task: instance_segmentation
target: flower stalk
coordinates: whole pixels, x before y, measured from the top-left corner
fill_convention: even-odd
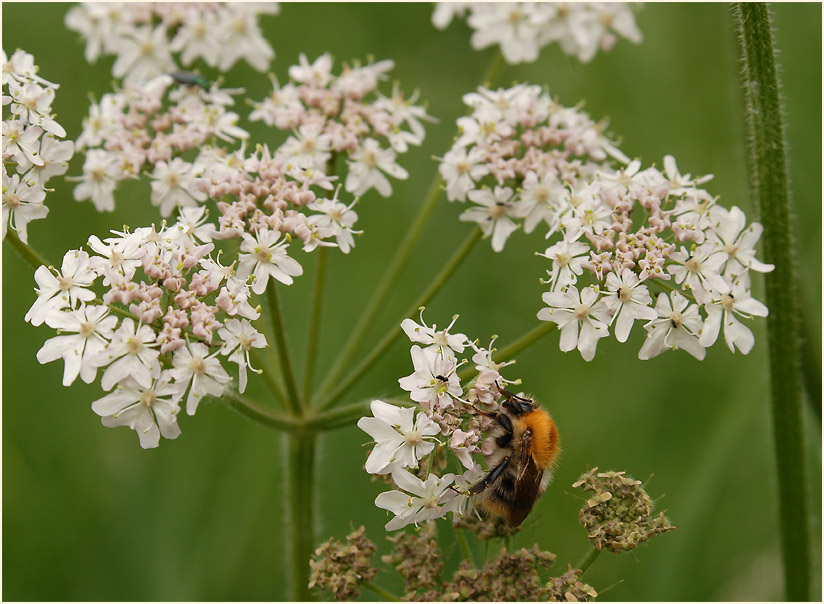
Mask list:
[[[312,392],[319,339],[326,271],[328,252],[327,247],[321,247],[317,253],[317,263],[315,269],[315,279],[310,314],[310,318],[303,378],[303,394],[304,400],[310,400]]]
[[[276,288],[273,284],[267,290],[270,312],[275,335],[275,340],[287,391],[287,401],[291,412],[296,415],[300,415],[301,407],[301,402],[286,337],[281,307]]]
[[[767,321],[771,391],[771,416],[779,495],[780,528],[785,582],[785,597],[789,600],[809,601],[811,594],[811,548],[804,438],[801,385],[798,292],[795,274],[787,166],[780,89],[770,10],[765,3],[735,3],[731,9],[738,36],[742,67],[742,84],[749,141],[750,187],[761,221],[766,227],[764,234],[765,260],[775,265],[775,272],[766,282],[766,302],[771,310]]]

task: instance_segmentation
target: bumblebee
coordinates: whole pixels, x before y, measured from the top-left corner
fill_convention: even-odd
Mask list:
[[[492,445],[492,452],[487,457],[489,470],[485,477],[470,488],[469,495],[477,495],[476,502],[479,508],[490,514],[505,517],[512,526],[519,526],[531,511],[535,503],[547,487],[552,477],[552,467],[560,451],[560,443],[557,427],[549,414],[534,401],[502,390],[505,400],[501,405],[502,411],[495,413],[481,412],[496,422],[489,440]]]

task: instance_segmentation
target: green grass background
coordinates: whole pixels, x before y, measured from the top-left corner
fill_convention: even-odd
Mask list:
[[[276,600],[286,598],[283,437],[240,416],[216,400],[205,400],[195,418],[181,417],[182,436],[151,451],[142,451],[133,432],[103,428],[88,405],[102,394],[98,385],[61,387],[62,361],[40,367],[34,355],[52,330],[22,322],[34,298],[33,270],[3,245],[3,504],[2,597],[6,600]],[[602,554],[585,578],[599,590],[622,580],[603,600],[781,599],[776,493],[769,414],[765,323],[755,322],[756,346],[750,356],[732,355],[720,341],[701,363],[680,351],[644,363],[636,359],[644,331],[637,325],[628,344],[602,340],[593,363],[558,351],[558,334],[551,334],[521,356],[509,372],[546,404],[560,427],[564,450],[555,480],[514,543],[557,552],[559,574],[585,554],[589,545],[576,517],[580,503],[569,485],[590,466],[625,471],[641,480],[656,474],[648,489],[678,528],[629,555]],[[682,172],[716,175],[708,187],[727,206],[737,205],[755,220],[747,190],[744,135],[735,41],[726,4],[647,4],[636,15],[645,40],[638,47],[624,40],[584,65],[551,47],[534,64],[504,67],[499,83],[522,81],[545,85],[567,106],[583,101],[594,118],[607,117],[625,152],[649,164],[673,153]],[[331,364],[427,190],[437,166],[431,158],[450,147],[463,94],[476,86],[493,53],[471,51],[468,26],[458,21],[441,33],[430,25],[430,4],[284,4],[280,16],[263,18],[264,31],[278,55],[270,68],[282,81],[302,51],[311,59],[328,50],[340,61],[369,55],[396,60],[393,75],[408,92],[417,88],[440,123],[428,126],[426,142],[400,159],[411,175],[388,200],[369,192],[358,207],[363,234],[352,255],[332,254],[323,319],[319,374]],[[820,343],[821,171],[821,5],[780,3],[774,6],[786,104],[792,188],[806,335]],[[426,320],[443,324],[460,312],[459,330],[485,341],[497,333],[503,346],[535,326],[546,261],[532,254],[546,246],[540,236],[517,233],[499,255],[484,241],[427,309]],[[3,48],[9,55],[18,46],[34,54],[43,77],[61,84],[54,107],[70,137],[78,136],[90,93],[99,97],[111,87],[111,58],[87,66],[78,37],[62,25],[68,4],[3,3]],[[383,554],[385,513],[372,504],[381,487],[362,472],[367,437],[353,425],[322,436],[319,457],[318,542],[363,524]],[[75,204],[68,183],[51,180],[50,216],[29,226],[30,243],[56,265],[64,252],[125,223],[134,227],[159,221],[145,182],[121,187],[115,214],[97,214],[90,203]],[[390,328],[470,230],[456,219],[463,208],[441,202],[401,280],[374,323],[373,340]],[[400,394],[396,379],[412,372],[406,344],[396,344],[346,398],[350,401]],[[303,359],[314,259],[297,252],[307,274],[282,295],[295,359]],[[820,570],[821,425],[807,412],[813,567]],[[245,86],[251,99],[261,99],[270,88],[269,80],[243,63],[227,75],[227,86]],[[278,143],[284,135],[246,123],[255,142]],[[381,572],[376,582],[400,593],[397,575]],[[459,556],[445,531],[441,531],[451,570]],[[249,394],[268,404],[260,379],[252,379]],[[69,174],[81,173],[82,156],[73,159]],[[755,296],[763,299],[762,279],[755,277]],[[814,597],[822,595],[817,571]]]

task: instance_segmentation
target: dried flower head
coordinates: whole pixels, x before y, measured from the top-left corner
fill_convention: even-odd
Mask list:
[[[444,566],[437,540],[437,527],[435,522],[427,522],[422,525],[419,531],[403,532],[393,537],[388,535],[387,540],[393,543],[393,550],[391,554],[382,556],[381,560],[386,564],[392,565],[406,581],[406,599],[414,599],[417,592],[423,593],[441,586],[440,574]]]
[[[657,516],[653,516],[654,503],[644,489],[641,482],[626,476],[624,472],[597,472],[597,467],[584,474],[572,486],[592,493],[580,511],[580,522],[588,532],[588,537],[596,549],[606,548],[614,554],[633,549],[653,536],[675,528],[665,516],[663,512]]]
[[[504,548],[495,559],[491,560],[479,571],[464,561],[454,575],[453,580],[444,585],[444,595],[456,600],[485,601],[531,601],[546,600],[549,592],[539,574],[539,570],[544,570],[550,567],[556,558],[555,554],[540,550],[536,543],[530,550],[524,548],[508,554]]]
[[[374,544],[364,536],[364,526],[346,536],[346,544],[332,538],[317,548],[310,563],[310,577],[309,588],[314,589],[331,591],[336,601],[351,601],[356,599],[360,592],[360,583],[373,579],[378,569],[371,567],[375,548]]]
[[[598,595],[595,589],[591,586],[579,580],[583,571],[579,569],[573,569],[571,565],[568,568],[568,572],[558,577],[553,577],[548,581],[547,586],[549,593],[549,601],[569,602],[586,601],[593,601]]]

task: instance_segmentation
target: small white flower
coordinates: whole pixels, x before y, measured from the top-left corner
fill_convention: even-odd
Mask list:
[[[110,344],[92,359],[92,363],[97,367],[109,365],[101,379],[101,387],[105,390],[110,390],[118,383],[130,378],[145,388],[151,388],[152,380],[159,378],[161,370],[158,358],[160,353],[153,348],[157,345],[155,332],[150,326],[141,324],[136,331],[133,319],[127,318],[113,335]]]
[[[180,384],[183,390],[191,382],[191,386],[186,404],[187,415],[194,415],[201,399],[207,395],[218,397],[223,393],[224,385],[229,382],[231,378],[216,358],[218,351],[209,356],[209,348],[204,344],[197,342],[193,342],[175,352],[172,362],[174,369],[169,371],[176,383]]]
[[[519,227],[512,219],[517,213],[513,199],[513,190],[508,187],[495,186],[494,192],[487,189],[473,190],[468,193],[468,199],[480,206],[467,209],[459,216],[459,220],[478,223],[485,236],[492,236],[492,249],[497,252],[502,251],[510,234]]]
[[[392,192],[392,187],[384,172],[392,177],[403,180],[408,178],[408,172],[395,162],[396,152],[391,149],[381,149],[380,144],[375,139],[367,138],[356,150],[351,153],[350,158],[347,162],[349,166],[349,172],[346,179],[345,189],[356,196],[361,196],[371,188],[375,188],[383,197],[389,197]]]
[[[603,301],[598,301],[598,292],[592,287],[585,288],[580,291],[573,285],[565,291],[544,292],[542,298],[549,307],[540,310],[537,315],[539,320],[556,322],[561,332],[560,341],[560,351],[567,352],[577,348],[586,362],[594,358],[599,339],[608,336],[608,328],[609,316]]]
[[[376,443],[367,460],[365,468],[369,474],[386,474],[396,467],[404,467],[417,468],[419,460],[431,452],[435,446],[433,437],[441,432],[441,428],[423,412],[418,412],[416,419],[414,409],[394,406],[375,399],[370,405],[374,417],[363,417],[357,422],[358,427],[370,435]]]
[[[427,326],[422,315],[423,309],[421,309],[420,319],[421,325],[408,318],[402,321],[401,327],[411,341],[423,344],[437,349],[441,355],[454,357],[456,353],[462,353],[468,341],[466,335],[459,333],[450,335],[449,331],[458,319],[458,315],[453,316],[452,322],[439,332],[436,325]]]
[[[16,174],[9,177],[5,170],[2,179],[2,237],[5,238],[9,226],[17,232],[21,241],[27,244],[27,224],[33,220],[45,218],[50,209],[43,204],[45,197],[45,190],[40,186],[36,186],[34,182],[28,182]]]
[[[358,215],[353,209],[358,200],[353,201],[348,207],[336,199],[341,188],[339,186],[332,199],[319,198],[307,205],[307,208],[322,213],[322,217],[318,215],[317,226],[323,229],[329,229],[336,238],[336,242],[343,253],[347,254],[354,246],[353,234],[359,234],[363,231],[356,231],[352,228],[358,219]]]
[[[745,271],[749,269],[759,272],[769,272],[774,269],[774,265],[760,262],[755,257],[755,247],[763,231],[763,226],[756,222],[746,226],[746,215],[735,205],[729,211],[720,206],[714,206],[709,210],[710,227],[707,231],[707,240],[715,245],[716,249],[711,255],[712,259],[719,258],[723,261],[724,276],[730,279],[734,279]]]
[[[194,171],[192,165],[180,158],[174,158],[169,163],[162,161],[155,164],[153,172],[150,176],[152,193],[151,198],[152,204],[160,207],[161,216],[166,217],[170,216],[176,207],[185,208],[197,207],[198,202],[203,202],[208,198],[207,194],[195,186],[198,175]]]
[[[545,254],[539,254],[553,261],[552,269],[548,271],[550,285],[553,291],[558,291],[577,282],[577,278],[582,274],[584,265],[588,259],[585,255],[591,250],[588,245],[576,240],[580,235],[580,231],[575,232],[567,231],[563,240],[546,249]]]
[[[247,368],[259,374],[263,370],[252,368],[249,353],[252,348],[263,348],[267,346],[266,338],[253,327],[248,320],[230,319],[224,323],[224,327],[218,330],[218,334],[224,342],[219,354],[228,355],[228,360],[238,364],[239,370],[239,392],[244,393],[247,383]]]
[[[95,293],[88,289],[97,277],[91,269],[89,256],[86,252],[79,250],[69,250],[64,256],[60,272],[41,265],[35,272],[35,279],[39,287],[37,291],[38,297],[25,316],[25,320],[36,326],[41,325],[50,311],[68,306],[74,309],[80,301],[87,302],[95,298]]]
[[[612,317],[611,323],[616,322],[615,332],[616,338],[619,342],[626,342],[635,320],[640,319],[651,320],[657,318],[657,312],[651,307],[652,299],[646,286],[642,284],[637,275],[630,268],[625,268],[619,277],[616,273],[608,273],[606,281],[606,286],[611,295],[604,298],[604,302]]]
[[[525,233],[531,233],[540,222],[545,222],[549,227],[549,233],[553,234],[560,224],[559,218],[561,211],[561,206],[564,198],[568,196],[566,188],[560,183],[552,172],[547,172],[539,178],[535,172],[529,171],[524,179],[519,201],[515,212],[516,216],[524,218],[524,229]]]
[[[730,351],[734,353],[736,348],[744,354],[749,354],[754,344],[754,337],[751,331],[737,319],[736,315],[750,320],[754,316],[766,317],[769,311],[765,305],[751,297],[750,292],[741,283],[735,283],[729,293],[719,293],[711,292],[711,300],[704,305],[707,315],[698,342],[703,346],[708,347],[715,343],[722,325],[724,329],[724,337]]]
[[[672,274],[677,283],[683,283],[686,288],[691,290],[696,300],[701,303],[708,299],[708,289],[722,293],[729,291],[729,285],[721,275],[720,271],[725,259],[722,255],[715,253],[717,247],[711,243],[705,243],[688,251],[683,245],[680,250],[672,252],[668,258],[672,263],[667,266],[668,272]]]
[[[410,392],[410,398],[428,409],[440,408],[445,409],[453,406],[452,396],[459,397],[462,393],[459,379],[456,373],[457,362],[454,356],[442,355],[438,350],[431,347],[424,350],[416,345],[411,347],[411,355],[415,372],[410,375],[398,380],[401,388]]]
[[[239,279],[244,280],[250,275],[254,276],[252,290],[257,294],[262,294],[265,290],[270,276],[284,284],[289,285],[293,283],[293,277],[303,275],[302,266],[286,252],[289,242],[281,238],[281,232],[261,228],[254,236],[244,232],[240,249],[239,260],[237,275]]]
[[[80,179],[80,183],[73,190],[74,200],[79,201],[91,199],[98,211],[114,211],[114,191],[117,185],[120,174],[116,157],[103,149],[90,149],[86,155],[83,168],[83,175]]]
[[[639,353],[639,359],[644,360],[650,359],[669,349],[674,349],[682,348],[700,361],[705,357],[706,350],[700,343],[697,335],[701,332],[702,322],[696,305],[689,305],[689,301],[678,292],[674,290],[668,298],[666,294],[660,293],[655,308],[658,318],[645,325],[647,332],[647,338]]]
[[[393,480],[402,491],[396,490],[382,493],[376,498],[375,503],[377,507],[388,510],[396,516],[384,526],[387,531],[397,530],[405,526],[445,516],[451,510],[446,507],[458,494],[448,487],[455,481],[455,475],[449,473],[441,477],[431,473],[425,482],[403,469],[395,469],[392,473]]]
[[[489,172],[489,168],[483,164],[483,151],[478,147],[473,147],[468,153],[465,147],[455,147],[444,155],[439,167],[439,171],[445,182],[448,201],[465,201],[468,193],[475,188],[475,183]]]
[[[112,67],[112,75],[117,78],[124,78],[124,83],[132,85],[141,85],[159,75],[174,71],[176,67],[170,50],[165,27],[161,24],[152,29],[148,26],[131,29],[127,35],[118,38],[112,50],[118,55]]]
[[[257,71],[262,72],[266,71],[275,54],[270,45],[263,36],[258,23],[256,15],[264,5],[236,3],[228,8],[232,9],[220,23],[222,27],[218,70],[224,73],[228,71],[238,60],[243,59]],[[278,9],[266,7],[267,11],[274,14]]]
[[[142,448],[156,448],[159,444],[160,436],[169,439],[176,439],[181,433],[176,419],[179,409],[178,402],[182,395],[182,390],[178,384],[170,383],[169,372],[165,372],[156,380],[151,382],[149,386],[144,386],[128,377],[116,390],[92,403],[92,410],[99,415],[105,427],[128,426],[138,434]]]
[[[62,357],[64,362],[63,386],[70,386],[78,376],[86,383],[92,383],[96,377],[97,367],[91,362],[107,345],[117,324],[117,317],[108,314],[108,309],[104,306],[91,305],[91,306],[82,305],[79,309],[66,312],[54,309],[48,316],[48,324],[62,333],[75,335],[59,335],[46,341],[37,354],[37,359],[42,365]]]

